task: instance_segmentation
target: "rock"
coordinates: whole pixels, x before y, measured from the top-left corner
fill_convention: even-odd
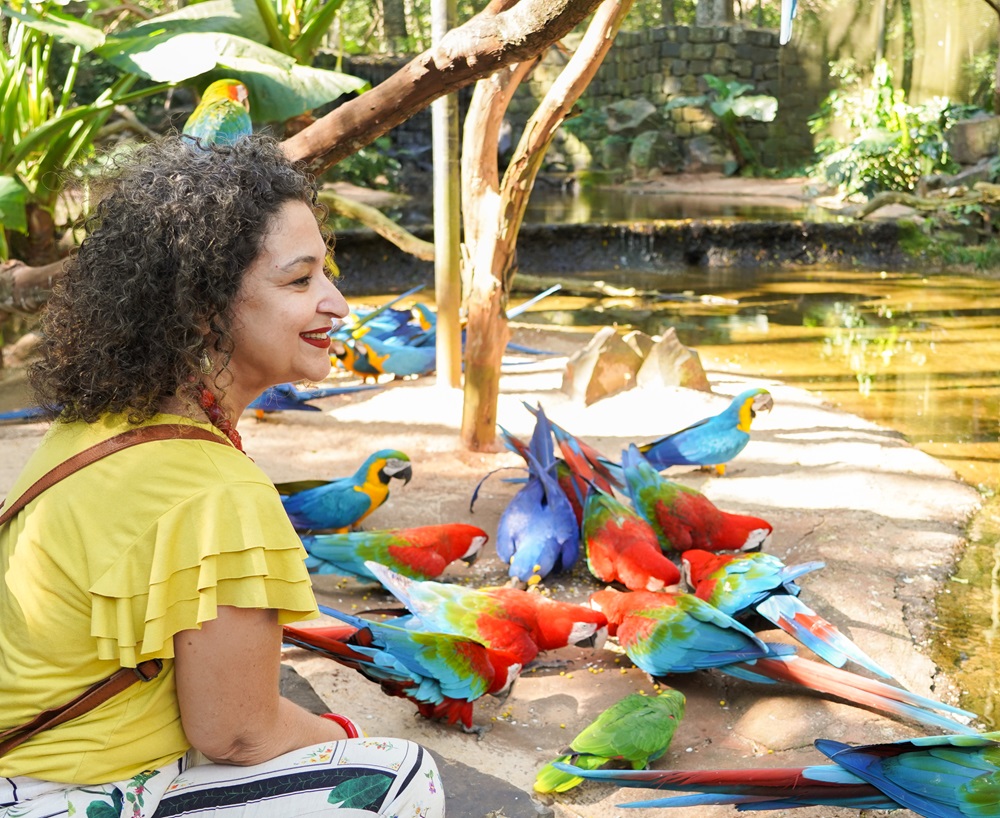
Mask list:
[[[636,374],[642,362],[640,355],[618,335],[614,327],[605,327],[596,333],[587,345],[568,359],[561,389],[574,400],[581,400],[588,406],[601,399],[633,387],[636,382]]]
[[[676,139],[661,131],[645,131],[635,137],[629,149],[628,164],[635,171],[641,175],[645,175],[650,171],[656,169],[670,172],[678,169],[680,162],[680,156],[679,147]]]
[[[481,818],[552,818],[555,814],[551,808],[535,800],[530,793],[516,787],[508,781],[481,771],[461,762],[446,758],[435,752],[431,752],[438,766],[445,788],[448,813],[452,815]]]
[[[664,385],[669,386],[677,386],[709,392],[712,390],[696,350],[683,346],[677,338],[675,329],[670,327],[645,355],[643,362],[636,374],[636,385],[641,388]]]
[[[656,114],[657,110],[653,104],[644,98],[622,100],[607,106],[606,110],[608,115],[607,124],[607,131],[613,134],[637,129],[647,120]]]
[[[979,117],[972,118],[956,122],[948,129],[946,136],[952,156],[960,164],[974,164],[984,157],[995,155],[1000,145],[1000,117],[984,115]]]
[[[611,135],[602,139],[598,146],[598,156],[601,166],[607,170],[624,169],[628,162],[630,148],[628,140],[618,135]]]
[[[623,336],[623,341],[627,344],[644,360],[656,342],[653,338],[640,330],[634,330]]]
[[[735,158],[729,149],[716,137],[709,135],[701,135],[693,138],[687,142],[687,160],[685,170],[689,172],[700,171],[723,171],[727,164],[735,162]]]

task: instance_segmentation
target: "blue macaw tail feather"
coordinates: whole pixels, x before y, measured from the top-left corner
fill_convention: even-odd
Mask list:
[[[48,410],[41,407],[28,407],[6,412],[0,412],[0,421],[10,421],[33,420],[44,418],[48,415]]]
[[[777,626],[797,639],[814,653],[836,667],[842,667],[848,659],[884,678],[890,679],[894,678],[837,628],[806,605],[797,597],[790,595],[775,595],[767,598],[756,606],[756,611]]]
[[[797,0],[781,0],[780,24],[779,41],[780,45],[785,45],[790,41],[792,30],[792,21],[796,15],[797,7]]]

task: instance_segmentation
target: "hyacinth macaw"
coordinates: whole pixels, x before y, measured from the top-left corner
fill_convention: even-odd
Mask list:
[[[737,554],[716,554],[693,549],[682,554],[682,566],[685,579],[698,597],[736,618],[746,613],[756,612],[797,639],[814,653],[836,667],[842,667],[849,659],[878,675],[890,679],[894,678],[833,625],[798,599],[800,589],[795,580],[804,574],[825,567],[823,562],[809,562],[787,567],[777,556],[761,553]]]
[[[535,585],[550,573],[566,571],[574,565],[579,555],[580,535],[578,523],[572,506],[556,477],[556,462],[548,419],[539,406],[530,444],[523,453],[528,463],[529,475],[526,483],[511,500],[501,515],[496,536],[497,556],[508,565],[509,577],[529,585]]]
[[[186,121],[182,130],[183,134],[206,143],[229,145],[252,132],[248,89],[243,83],[233,79],[221,79],[210,84],[205,90],[199,103]]]
[[[746,390],[733,398],[729,406],[719,414],[701,420],[674,433],[638,447],[647,460],[659,471],[675,465],[714,466],[718,474],[724,474],[726,464],[740,453],[750,440],[751,422],[758,412],[772,409],[773,399],[767,389],[759,387]]]
[[[255,411],[258,419],[262,419],[265,413],[288,410],[309,411],[322,411],[320,407],[313,405],[309,401],[340,395],[380,388],[376,385],[356,385],[337,387],[319,387],[312,389],[298,389],[292,382],[269,387],[246,407]]]
[[[50,417],[50,412],[46,408],[34,406],[4,412],[0,412],[0,422],[28,422],[42,419]]]
[[[414,579],[433,579],[439,577],[450,563],[458,559],[470,565],[474,563],[488,539],[487,533],[479,527],[462,523],[450,523],[401,529],[378,530],[302,536],[302,540],[309,556],[305,562],[311,573],[345,575],[364,581],[379,581],[366,567],[364,561],[373,561],[389,567],[397,573]]]
[[[376,563],[369,563],[368,567],[382,583],[412,613],[399,624],[418,629],[445,632],[476,640],[490,648],[508,654],[523,667],[534,661],[540,652],[571,646],[601,647],[607,635],[607,619],[603,614],[586,606],[556,600],[537,593],[514,588],[474,589],[451,584],[428,581],[415,581],[400,575]]]
[[[683,551],[694,549],[713,551],[725,550],[746,551],[759,549],[767,540],[773,529],[769,523],[761,518],[727,512],[720,509],[698,491],[665,478],[642,456],[633,444],[622,455],[622,467],[628,493],[637,512],[648,521],[658,536],[661,548],[665,551]]]
[[[853,704],[872,708],[952,732],[972,732],[970,728],[934,711],[956,714],[964,718],[973,718],[974,714],[875,680],[795,656],[792,646],[764,643],[740,623],[691,594],[641,591],[623,592],[607,589],[591,595],[591,605],[607,616],[609,630],[632,661],[653,678],[714,667],[740,679],[763,683],[783,682],[835,696]]]
[[[797,0],[781,0],[779,42],[782,46],[786,44],[790,41],[792,30],[792,21],[796,15],[797,7]]]
[[[1000,815],[1000,731],[975,735],[948,735],[921,737],[889,743],[854,746],[822,738],[814,742],[817,749],[835,763],[797,768],[777,768],[722,770],[658,770],[654,771],[588,770],[564,764],[557,765],[571,774],[621,786],[699,793],[619,804],[630,808],[691,807],[732,804],[740,811],[772,810],[816,806],[844,807],[853,810],[884,810],[907,809],[926,818],[983,818]]]
[[[391,479],[401,479],[407,484],[412,477],[412,467],[409,457],[399,450],[384,449],[371,454],[353,475],[328,481],[312,480],[276,484],[286,511],[296,530],[300,532],[329,531],[344,531],[358,526],[365,518],[386,501],[389,495],[389,483]]]
[[[418,346],[407,343],[393,343],[366,335],[354,341],[354,347],[360,353],[365,355],[374,368],[383,374],[391,374],[397,377],[422,376],[434,372],[436,367],[436,348],[433,343],[429,346]]]
[[[588,568],[594,576],[603,582],[619,582],[631,590],[659,591],[668,586],[676,586],[681,576],[678,567],[661,552],[656,534],[645,519],[610,495],[594,487],[587,497],[584,508],[581,538],[584,545]]]
[[[596,769],[614,760],[626,761],[636,770],[646,768],[650,762],[660,758],[668,749],[685,710],[685,696],[679,691],[667,687],[654,697],[636,693],[628,695],[605,710],[572,740],[566,753],[545,766],[537,773],[534,790],[544,793],[568,791],[583,781],[581,777],[569,774],[553,765],[557,763],[570,764],[586,770]]]
[[[327,613],[357,629],[345,639],[343,628],[333,628],[334,638],[326,637],[324,628],[296,628],[286,625],[283,630],[285,642],[320,653],[356,670],[370,680],[378,683],[386,694],[409,699],[415,703],[421,715],[432,720],[444,720],[451,725],[457,721],[468,732],[483,733],[483,729],[474,727],[472,719],[473,703],[487,693],[504,699],[522,669],[507,656],[487,648],[475,641],[449,634],[421,632],[405,629],[392,624],[371,622],[326,608]]]

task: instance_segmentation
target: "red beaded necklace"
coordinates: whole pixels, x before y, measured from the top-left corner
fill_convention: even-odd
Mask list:
[[[245,454],[242,444],[242,440],[240,435],[226,416],[213,393],[202,384],[197,384],[196,388],[199,405],[205,413],[210,422],[227,436],[234,447]]]

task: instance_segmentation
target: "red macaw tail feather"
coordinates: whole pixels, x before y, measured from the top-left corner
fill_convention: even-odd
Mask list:
[[[559,762],[553,764],[557,769],[585,778],[630,787],[702,793],[696,796],[679,796],[640,802],[630,802],[626,806],[672,807],[717,804],[747,804],[746,809],[772,809],[777,806],[788,807],[816,805],[829,805],[892,809],[899,806],[875,787],[834,765],[823,765],[801,768],[787,768],[687,771],[665,770],[585,770]]]
[[[823,664],[794,656],[782,656],[761,659],[721,669],[737,677],[759,681],[768,680],[794,684],[841,698],[853,703],[940,728],[947,732],[977,734],[975,730],[933,711],[944,711],[969,719],[976,718],[974,714],[892,686]]]
[[[837,667],[842,667],[848,659],[883,678],[893,679],[892,675],[886,671],[835,626],[791,594],[770,596],[756,606],[756,611],[783,630],[794,637],[824,660]]]

